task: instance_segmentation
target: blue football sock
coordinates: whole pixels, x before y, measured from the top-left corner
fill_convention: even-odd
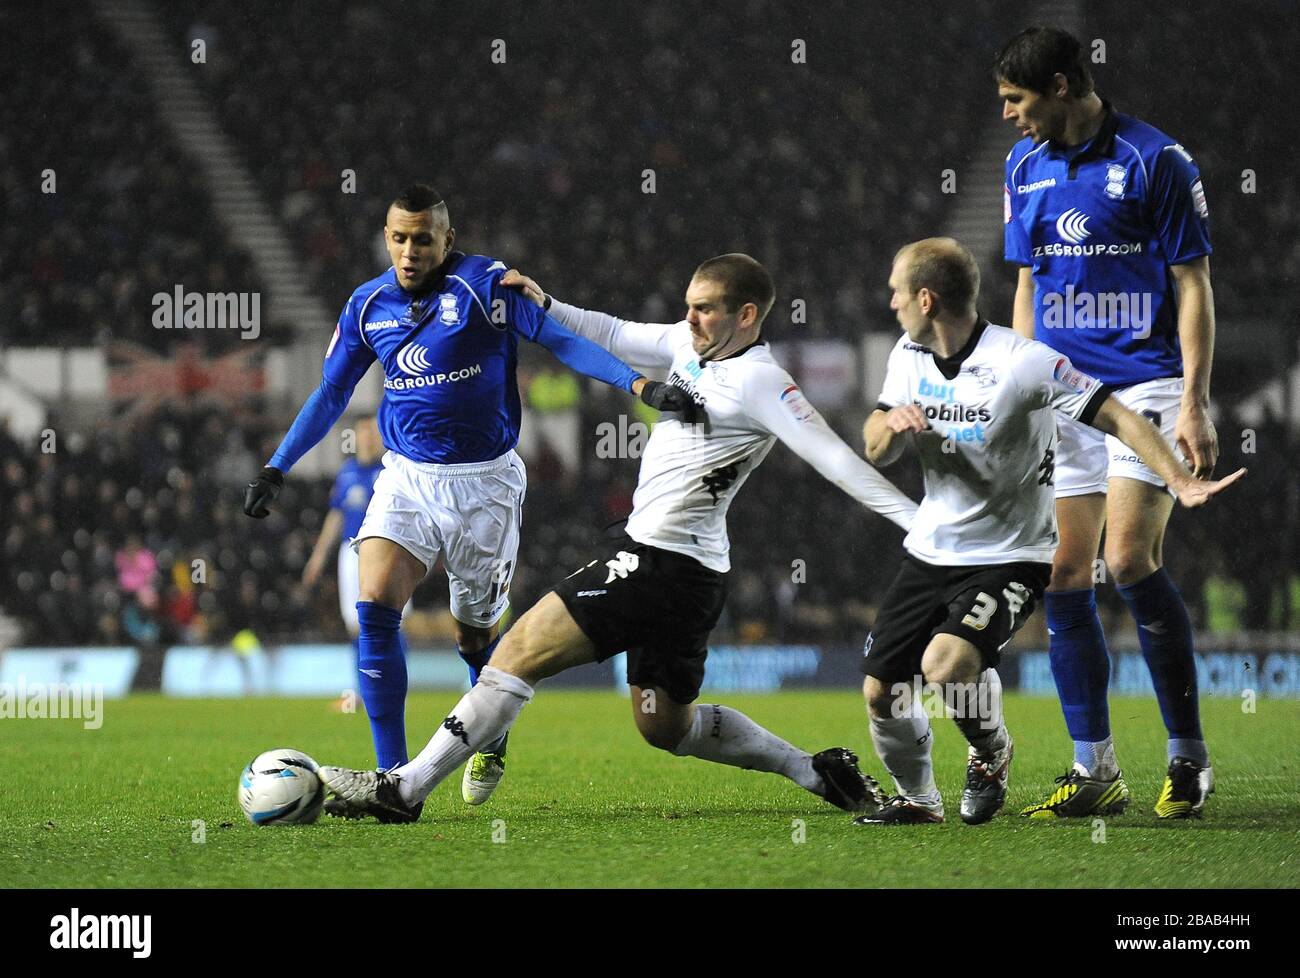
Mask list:
[[[480,672],[490,661],[492,654],[499,643],[501,636],[499,635],[481,650],[476,652],[470,652],[457,647],[458,653],[467,666],[469,671],[471,687],[477,684]],[[508,731],[502,737],[490,744],[484,746],[479,752],[494,754],[504,757],[508,740]]]
[[[1110,737],[1107,695],[1110,672],[1110,662],[1104,635],[1096,608],[1095,591],[1090,588],[1045,593],[1045,608],[1049,633],[1049,660],[1068,730],[1075,744],[1075,760],[1092,771],[1097,763],[1097,745],[1104,744]]]
[[[499,643],[501,636],[499,635],[480,651],[467,651],[457,646],[457,652],[468,667],[470,677],[471,687],[477,684],[479,673],[489,662],[492,654]]]
[[[378,767],[384,770],[408,761],[405,728],[405,705],[408,683],[405,643],[400,631],[401,612],[372,602],[360,601],[356,604],[360,626],[358,672],[361,695],[370,721]]]
[[[1198,683],[1193,648],[1192,626],[1182,596],[1163,567],[1142,580],[1128,585],[1118,584],[1117,590],[1128,606],[1138,625],[1139,641],[1151,676],[1163,719],[1171,739],[1170,757],[1174,756],[1172,741],[1177,740],[1193,753],[1178,754],[1204,764],[1205,751],[1199,715]]]

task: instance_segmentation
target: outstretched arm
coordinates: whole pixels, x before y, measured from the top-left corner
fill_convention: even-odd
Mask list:
[[[787,375],[773,371],[750,379],[746,384],[744,395],[747,411],[751,416],[827,479],[865,506],[907,530],[911,528],[917,505],[868,464],[833,431],[818,412],[811,407]]]
[[[554,299],[546,294],[534,280],[512,269],[503,276],[500,285],[517,290],[528,300],[548,313],[569,330],[593,342],[634,366],[647,369],[666,369],[672,364],[674,353],[670,335],[675,325],[631,323],[601,312],[583,309]]]
[[[534,339],[572,370],[638,395],[645,380],[639,373],[610,352],[590,340],[571,332],[548,315],[544,315]]]
[[[308,398],[268,464],[284,474],[304,455],[323,439],[343,414],[350,399],[353,388],[343,388],[323,378],[321,384]]]
[[[1212,497],[1243,477],[1247,471],[1244,467],[1219,481],[1200,481],[1173,455],[1160,432],[1149,421],[1126,408],[1112,396],[1108,396],[1101,406],[1092,422],[1092,426],[1116,437],[1135,452],[1142,460],[1165,481],[1183,506],[1190,508],[1202,505]]]
[[[321,384],[308,398],[269,462],[246,488],[244,510],[250,517],[263,518],[269,514],[269,507],[283,486],[284,475],[308,451],[321,441],[344,412],[355,387],[375,359],[375,353],[362,340],[356,317],[356,299],[355,295],[345,307],[325,356]]]

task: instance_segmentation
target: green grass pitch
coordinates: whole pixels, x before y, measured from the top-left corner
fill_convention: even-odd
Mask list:
[[[392,826],[324,818],[312,826],[254,828],[235,802],[238,771],[255,753],[280,745],[302,749],[323,763],[363,766],[372,759],[367,721],[318,700],[183,701],[144,695],[105,703],[102,729],[86,731],[79,720],[7,720],[0,723],[0,885],[8,887],[319,887],[346,886],[474,887],[983,887],[1293,887],[1300,883],[1300,702],[1260,700],[1253,715],[1234,700],[1206,700],[1202,706],[1219,785],[1202,822],[1159,822],[1151,812],[1164,769],[1163,730],[1154,700],[1116,699],[1112,705],[1115,733],[1134,800],[1128,814],[1095,826],[1091,821],[1029,822],[1010,814],[1046,794],[1069,760],[1069,744],[1054,700],[1007,695],[1007,714],[1017,747],[1007,810],[989,825],[967,828],[956,815],[964,768],[964,743],[950,721],[936,720],[935,762],[950,820],[943,826],[867,828],[780,778],[667,755],[643,744],[633,729],[628,701],[614,693],[542,690],[512,733],[508,776],[490,804],[474,809],[459,801],[459,774],[437,788],[416,825]],[[885,780],[870,745],[860,697],[850,692],[793,692],[774,695],[717,697],[810,751],[841,743],[858,751],[866,769]],[[454,693],[413,695],[407,717],[414,751],[459,697]]]

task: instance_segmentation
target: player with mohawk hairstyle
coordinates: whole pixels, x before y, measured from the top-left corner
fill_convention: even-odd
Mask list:
[[[342,414],[355,386],[376,360],[384,371],[384,392],[377,419],[386,452],[371,501],[353,543],[359,554],[359,685],[371,724],[379,767],[390,768],[407,762],[404,708],[407,690],[405,646],[400,632],[401,610],[441,555],[448,574],[459,649],[474,682],[494,651],[515,565],[526,482],[524,464],[516,453],[521,410],[516,380],[516,349],[519,336],[542,345],[570,368],[637,395],[652,407],[669,411],[692,407],[685,392],[647,379],[593,343],[570,332],[513,289],[500,287],[504,262],[452,250],[455,237],[445,201],[431,186],[416,183],[402,191],[388,207],[383,235],[394,267],[358,288],[346,304],[325,356],[322,382],[307,401],[269,463],[247,487],[244,511],[253,518],[265,518],[291,467],[326,435]],[[468,763],[462,787],[466,802],[486,801],[504,774],[505,737],[489,743]]]

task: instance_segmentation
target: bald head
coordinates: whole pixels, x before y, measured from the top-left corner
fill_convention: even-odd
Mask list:
[[[974,314],[979,291],[980,275],[977,262],[971,252],[959,242],[950,237],[936,237],[913,242],[900,249],[893,260],[902,285],[912,296],[925,289],[930,292],[939,309],[954,317]]]

